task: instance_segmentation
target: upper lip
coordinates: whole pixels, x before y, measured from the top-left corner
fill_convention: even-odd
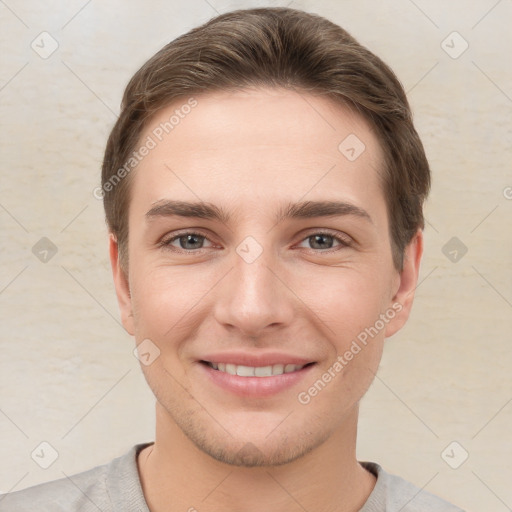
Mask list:
[[[259,354],[243,352],[226,352],[222,353],[215,353],[206,355],[199,360],[202,361],[217,363],[223,363],[248,366],[253,367],[259,367],[272,366],[278,364],[294,364],[299,366],[314,362],[313,360],[289,354],[276,352]]]

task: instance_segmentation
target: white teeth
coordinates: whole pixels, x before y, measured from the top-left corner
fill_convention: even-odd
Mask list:
[[[255,368],[253,367],[238,365],[236,368],[236,375],[246,377],[250,376],[254,376],[255,374]]]
[[[226,364],[225,370],[228,374],[235,375],[237,374],[237,366],[233,364]]]
[[[272,366],[267,366],[263,367],[256,367],[255,370],[255,376],[259,377],[272,376],[273,372]]]
[[[283,373],[284,373],[284,365],[282,364],[277,364],[272,366],[272,373],[275,375],[279,375]]]
[[[285,364],[278,364],[261,367],[254,367],[242,365],[237,365],[229,363],[207,363],[213,368],[222,372],[243,377],[266,377],[280,375],[284,373],[290,373],[301,369],[306,365]]]

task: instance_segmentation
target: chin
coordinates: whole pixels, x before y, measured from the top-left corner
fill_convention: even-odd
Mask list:
[[[263,451],[251,442],[246,442],[241,448],[237,450],[230,446],[222,446],[203,443],[203,444],[196,443],[197,447],[206,454],[218,461],[228,465],[249,468],[278,466],[290,463],[302,457],[314,449],[318,443],[314,443],[308,446],[302,445],[291,444],[276,446],[267,445]]]
[[[200,451],[218,461],[228,465],[248,468],[278,466],[290,463],[306,455],[324,442],[329,436],[327,432],[317,432],[314,438],[306,429],[297,424],[293,424],[293,430],[281,428],[279,432],[271,429],[265,429],[265,435],[261,431],[251,432],[249,428],[241,435],[231,435],[223,429],[212,431],[211,424],[208,429],[196,423],[177,421],[178,426],[187,437]]]

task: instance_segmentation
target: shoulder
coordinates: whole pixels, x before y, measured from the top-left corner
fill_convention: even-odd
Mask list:
[[[136,445],[125,454],[108,463],[71,476],[66,476],[60,479],[30,487],[23,490],[0,495],[0,512],[96,512],[100,510],[104,512],[112,512],[117,498],[116,494],[121,486],[125,488],[139,490],[140,483],[136,466],[136,453],[145,445]]]
[[[377,483],[361,512],[443,512],[464,512],[463,510],[451,504],[443,499],[428,492],[407,481],[399,476],[388,473],[378,464],[370,462],[361,462],[363,467],[377,476]]]
[[[106,495],[106,481],[107,465],[96,467],[87,471],[67,477],[38,485],[16,492],[0,495],[0,512],[35,512],[65,512],[97,510],[110,511],[111,509],[105,501]]]

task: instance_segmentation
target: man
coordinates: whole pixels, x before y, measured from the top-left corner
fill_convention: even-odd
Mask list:
[[[454,511],[461,510],[385,471],[378,464],[356,461],[357,406],[376,375],[385,339],[403,327],[411,309],[422,254],[423,202],[431,185],[429,168],[402,87],[390,69],[342,29],[321,17],[290,9],[248,9],[224,14],[171,42],[146,63],[127,85],[120,116],[108,140],[103,166],[101,187],[110,235],[110,256],[123,325],[135,338],[145,377],[156,397],[156,442],[138,445],[117,460],[84,473],[8,495],[0,503],[1,511],[261,511]]]

